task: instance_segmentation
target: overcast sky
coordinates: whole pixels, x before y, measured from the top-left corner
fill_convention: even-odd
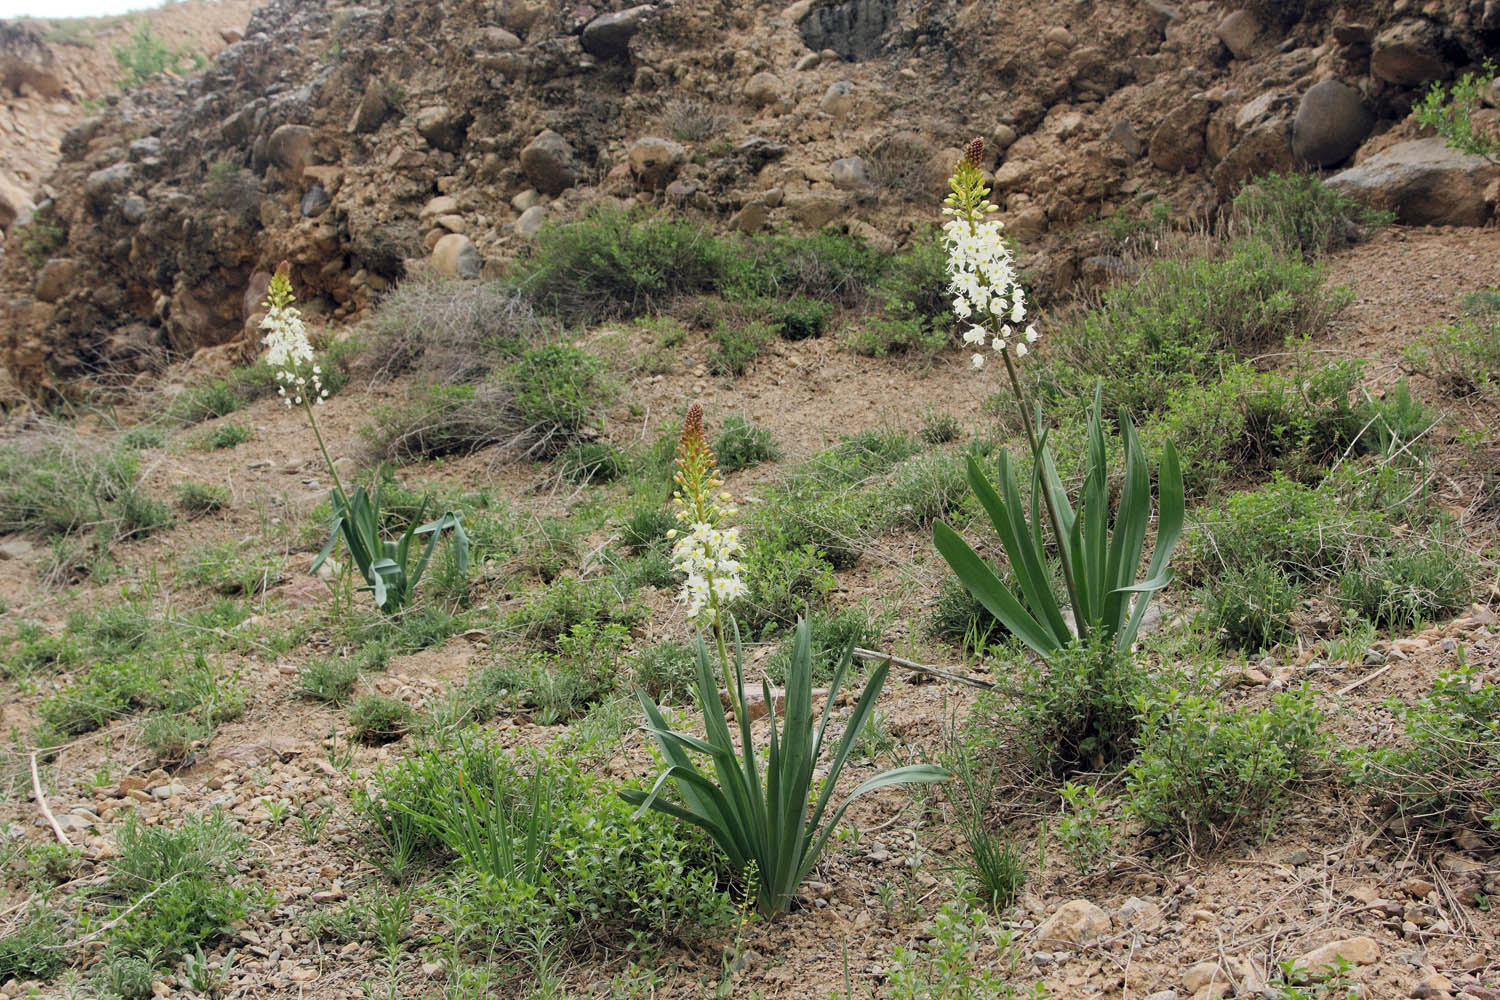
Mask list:
[[[47,18],[100,16],[117,14],[160,6],[160,0],[0,0],[0,18],[30,16]]]

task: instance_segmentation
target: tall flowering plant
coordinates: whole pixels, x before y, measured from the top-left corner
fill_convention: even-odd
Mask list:
[[[1029,518],[1008,453],[1001,452],[998,462],[1001,487],[997,490],[971,455],[966,476],[995,529],[1018,582],[1017,591],[1007,587],[958,533],[941,521],[934,526],[934,544],[966,588],[1021,641],[1045,659],[1076,641],[1102,640],[1123,651],[1133,642],[1152,595],[1170,581],[1167,563],[1183,526],[1184,494],[1176,449],[1167,441],[1158,478],[1158,517],[1155,547],[1143,581],[1136,582],[1151,517],[1151,488],[1146,460],[1128,415],[1122,411],[1118,419],[1125,455],[1124,483],[1114,518],[1110,523],[1108,456],[1098,391],[1088,415],[1088,468],[1077,510],[1072,505],[1047,448],[1047,431],[1039,409],[1030,407],[1017,367],[1039,338],[1034,325],[1026,325],[1026,302],[979,166],[984,142],[975,138],[952,174],[944,204],[947,268],[955,315],[969,324],[963,340],[976,349],[970,359],[975,370],[985,367],[985,348],[1000,359],[1025,428],[1033,460]],[[1043,529],[1043,511],[1055,542],[1073,621],[1069,621],[1053,592]]]
[[[629,788],[621,794],[642,810],[653,809],[706,829],[734,869],[751,882],[758,909],[766,917],[785,912],[853,799],[888,785],[945,780],[949,772],[931,765],[914,765],[885,772],[858,785],[830,815],[828,810],[839,776],[885,682],[889,664],[877,666],[844,727],[819,789],[815,780],[833,704],[852,659],[852,646],[840,657],[820,719],[813,716],[811,637],[806,619],[798,623],[786,684],[784,717],[779,722],[769,680],[762,679],[762,693],[769,718],[768,741],[763,753],[756,750],[744,680],[742,651],[732,625],[731,603],[743,594],[738,530],[724,523],[735,513],[704,433],[702,410],[696,403],[689,409],[678,448],[673,503],[681,528],[673,531],[673,563],[685,576],[683,595],[689,617],[711,633],[718,660],[717,675],[709,648],[700,635],[697,660],[697,700],[704,717],[705,735],[702,739],[673,730],[658,707],[642,690],[637,693],[651,731],[668,765],[649,792]],[[737,721],[738,737],[730,730],[726,701]],[[700,768],[694,757],[706,757],[711,770]],[[676,789],[676,801],[663,797],[669,786]]]
[[[345,488],[323,440],[314,411],[328,396],[300,311],[297,307],[285,264],[271,279],[265,304],[268,313],[261,324],[266,349],[265,362],[273,369],[280,395],[289,407],[302,407],[334,484],[331,498],[334,514],[329,540],[312,565],[313,573],[324,564],[342,537],[380,610],[393,613],[406,605],[424,573],[441,533],[451,529],[460,573],[467,571],[468,540],[458,516],[451,512],[423,525],[419,523],[429,501],[424,497],[417,516],[396,539],[386,539],[381,528],[380,487],[377,481],[373,495],[360,486],[350,493]],[[426,534],[428,543],[414,566],[411,562],[414,541]]]

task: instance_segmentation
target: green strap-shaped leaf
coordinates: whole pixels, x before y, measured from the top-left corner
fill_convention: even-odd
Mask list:
[[[1048,657],[1060,647],[1055,634],[1041,625],[995,575],[973,549],[950,527],[940,521],[934,524],[934,543],[939,552],[971,594],[1028,647],[1043,657]]]

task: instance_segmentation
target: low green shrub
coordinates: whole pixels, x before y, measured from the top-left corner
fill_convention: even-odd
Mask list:
[[[1070,645],[1053,656],[1049,664],[1027,661],[1020,667],[1019,688],[1013,708],[992,707],[981,715],[998,723],[1003,731],[1012,732],[1023,761],[1036,773],[1063,777],[1083,771],[1099,771],[1130,758],[1137,729],[1137,701],[1155,680],[1140,668],[1129,653],[1116,651],[1106,643]]]
[[[226,542],[200,547],[186,554],[179,563],[178,579],[186,583],[208,587],[220,594],[253,596],[263,593],[285,579],[285,561],[281,556],[254,545]]]
[[[738,624],[748,636],[759,636],[770,630],[790,626],[801,616],[818,607],[837,584],[832,567],[811,544],[806,544],[790,548],[782,548],[763,536],[755,535],[750,538],[743,558],[746,595],[737,602],[733,610]]]
[[[252,435],[250,429],[242,424],[226,423],[215,427],[200,438],[199,445],[205,450],[220,450],[231,449],[249,440]]]
[[[691,700],[696,673],[696,654],[686,643],[667,641],[650,647],[630,658],[634,682],[656,703],[673,705],[686,704]]]
[[[1225,637],[1230,645],[1250,652],[1267,649],[1289,639],[1294,635],[1291,616],[1300,603],[1301,595],[1279,566],[1270,562],[1255,562],[1246,567],[1237,567],[1221,575],[1212,587],[1204,590],[1201,596],[1208,625]]]
[[[1200,517],[1200,529],[1191,536],[1192,559],[1189,575],[1201,579],[1216,579],[1225,572],[1245,571],[1261,563],[1274,565],[1291,581],[1315,582],[1326,578],[1345,565],[1358,541],[1356,527],[1346,512],[1330,503],[1331,495],[1276,473],[1269,482],[1259,488],[1233,493]]]
[[[484,958],[521,957],[529,941],[546,940],[564,951],[581,946],[639,945],[644,941],[711,937],[733,922],[738,910],[718,888],[720,873],[713,864],[706,837],[658,815],[634,816],[634,809],[615,796],[603,781],[559,757],[503,749],[475,730],[376,774],[376,792],[362,808],[379,830],[407,823],[401,844],[445,868],[449,886],[436,897],[456,952]]]
[[[751,362],[764,352],[776,335],[770,324],[758,321],[740,323],[722,322],[709,334],[710,348],[708,355],[708,368],[715,375],[733,377],[745,374]]]
[[[110,954],[145,959],[158,968],[169,968],[180,957],[230,932],[231,926],[244,917],[253,896],[241,883],[234,868],[247,839],[219,813],[201,817],[187,817],[175,825],[147,826],[130,815],[116,835],[116,855],[107,862],[109,878],[106,891],[120,903],[122,913],[129,908],[130,918],[112,924],[106,938]]]
[[[360,662],[354,659],[339,657],[319,657],[303,663],[298,672],[298,693],[306,698],[334,705],[343,704],[351,697],[360,672]]]
[[[1414,631],[1429,623],[1460,612],[1468,606],[1472,593],[1472,582],[1479,566],[1473,555],[1456,546],[1447,544],[1439,537],[1429,544],[1417,538],[1405,545],[1361,559],[1341,575],[1338,582],[1339,595],[1345,605],[1378,627],[1402,631]]]
[[[961,904],[945,903],[938,911],[921,945],[900,945],[891,954],[885,995],[892,1000],[1011,1000],[1023,996],[1045,996],[1041,987],[1021,993],[1010,981],[1019,956],[1014,931],[992,930],[981,911],[970,911]]]
[[[1251,236],[1265,240],[1285,254],[1298,256],[1310,261],[1361,237],[1366,230],[1389,224],[1393,219],[1392,214],[1369,208],[1351,196],[1328,186],[1315,174],[1272,174],[1256,178],[1247,184],[1234,199],[1233,206]]]
[[[676,519],[663,502],[637,505],[625,516],[621,526],[621,540],[636,553],[641,553],[665,540],[667,532],[677,526]]]
[[[724,241],[721,251],[727,259],[719,289],[729,299],[743,301],[768,298],[786,300],[802,297],[849,308],[863,301],[884,272],[889,258],[858,237],[829,228],[808,236],[779,233],[766,233]]]
[[[168,404],[165,417],[169,422],[182,426],[190,425],[225,416],[248,406],[249,400],[227,378],[217,378],[207,382],[187,387]]]
[[[188,761],[196,751],[212,737],[215,727],[212,721],[193,715],[184,715],[163,711],[148,718],[142,728],[142,740],[153,753],[158,763],[167,767],[178,767]]]
[[[88,528],[105,533],[106,538],[125,531],[123,521],[134,512],[127,508],[138,503],[138,459],[132,452],[109,450],[63,430],[0,445],[0,532],[32,531],[50,535],[65,535]]]
[[[545,226],[537,235],[530,255],[517,263],[515,284],[530,301],[546,313],[572,325],[659,310],[677,296],[715,290],[720,285],[725,267],[725,249],[706,227],[656,214],[603,208],[574,223]]]
[[[733,415],[725,420],[718,436],[712,446],[720,468],[728,472],[738,471],[766,461],[773,461],[781,457],[781,451],[769,429],[753,423],[743,416]]]
[[[1356,750],[1347,756],[1352,779],[1410,822],[1451,834],[1462,828],[1481,832],[1500,840],[1500,720],[1500,684],[1485,678],[1477,668],[1464,664],[1457,669],[1441,673],[1429,693],[1415,701],[1391,698],[1385,706],[1402,726],[1405,741]]]
[[[617,624],[597,624],[590,622],[573,626],[568,633],[557,638],[555,652],[534,654],[519,662],[496,664],[481,671],[471,684],[478,701],[483,704],[504,704],[530,712],[537,724],[554,725],[574,720],[614,688],[624,659],[624,648],[629,639],[629,630]]]
[[[61,917],[57,910],[38,902],[28,907],[26,914],[14,931],[0,939],[0,980],[35,979],[47,981],[61,973],[70,959],[70,950],[67,945]]]
[[[565,448],[557,457],[558,470],[563,479],[576,484],[592,484],[612,482],[625,474],[627,467],[626,457],[617,448],[604,441],[577,442]]]
[[[972,595],[956,576],[948,575],[942,579],[928,624],[930,634],[959,646],[966,651],[982,652],[989,644],[1009,634],[1002,623]]]
[[[1466,154],[1482,156],[1492,163],[1500,163],[1500,139],[1494,134],[1493,123],[1485,123],[1477,115],[1490,101],[1488,96],[1499,73],[1493,58],[1487,59],[1481,70],[1466,72],[1450,85],[1433,81],[1426,93],[1413,109],[1413,118],[1423,126],[1433,128],[1445,141],[1445,145]]]
[[[548,455],[558,452],[587,428],[598,422],[600,410],[612,398],[613,390],[602,378],[605,366],[603,361],[571,346],[550,344],[528,350],[505,370],[505,380],[514,395],[514,410],[529,442],[529,453]]]
[[[643,612],[625,594],[621,594],[605,581],[596,580],[584,581],[568,576],[561,576],[545,589],[534,594],[524,606],[508,614],[503,620],[503,626],[516,631],[549,652],[558,652],[560,639],[572,633],[576,626],[616,624],[629,628],[639,622]]]
[[[1268,707],[1258,710],[1226,710],[1211,699],[1172,690],[1162,697],[1142,697],[1140,747],[1128,770],[1125,815],[1140,822],[1146,831],[1201,855],[1213,851],[1249,822],[1269,823],[1291,792],[1321,767],[1331,739],[1323,729],[1323,713],[1315,706],[1311,692],[1304,690],[1276,695]]]
[[[962,426],[958,418],[950,413],[936,411],[929,407],[923,416],[923,423],[917,435],[924,444],[935,446],[958,440],[962,433]]]
[[[225,487],[186,481],[175,488],[175,501],[177,508],[190,516],[199,516],[214,513],[229,505],[229,490]]]
[[[1101,377],[1105,412],[1113,413],[1123,406],[1136,419],[1158,412],[1177,390],[1215,381],[1224,365],[1221,355],[1254,356],[1292,340],[1318,336],[1352,299],[1347,291],[1326,289],[1320,268],[1283,255],[1263,240],[1242,240],[1230,245],[1222,257],[1166,258],[1152,262],[1134,283],[1107,290],[1099,307],[1086,312],[1049,334],[1048,362],[1037,369],[1044,400],[1090,399]]]
[[[769,312],[771,326],[782,339],[796,341],[821,337],[833,312],[833,307],[826,302],[804,296],[798,296],[793,298],[771,304]]]
[[[1444,394],[1457,398],[1476,396],[1494,398],[1500,388],[1500,292],[1493,290],[1468,294],[1458,321],[1441,330],[1427,334],[1403,349],[1404,358],[1412,372],[1432,379]]]
[[[348,714],[352,737],[368,744],[381,744],[402,738],[410,729],[415,719],[415,713],[407,703],[397,698],[378,694],[369,694],[358,699],[349,707]]]
[[[840,660],[851,647],[867,647],[877,643],[881,634],[878,626],[862,607],[846,607],[837,610],[825,609],[813,610],[806,618],[809,635],[813,683],[819,687],[828,685]],[[794,650],[795,636],[787,636],[765,663],[764,671],[777,685],[785,683]],[[853,669],[858,673],[863,664],[856,660]]]

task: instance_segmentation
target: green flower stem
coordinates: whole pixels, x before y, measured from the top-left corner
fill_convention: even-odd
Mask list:
[[[1058,546],[1065,583],[1074,612],[1075,629],[1080,639],[1088,639],[1088,626],[1082,617],[1078,594],[1067,554],[1068,540],[1064,537],[1051,492],[1044,484],[1045,468],[1042,464],[1042,451],[1035,424],[1008,348],[1001,353],[1021,413],[1037,471],[1036,481],[1040,490]]]
[[[303,393],[303,399],[302,404],[306,412],[317,443],[334,481],[336,491],[345,509],[349,509],[349,499],[327,449],[316,422],[311,403],[306,393]]]

